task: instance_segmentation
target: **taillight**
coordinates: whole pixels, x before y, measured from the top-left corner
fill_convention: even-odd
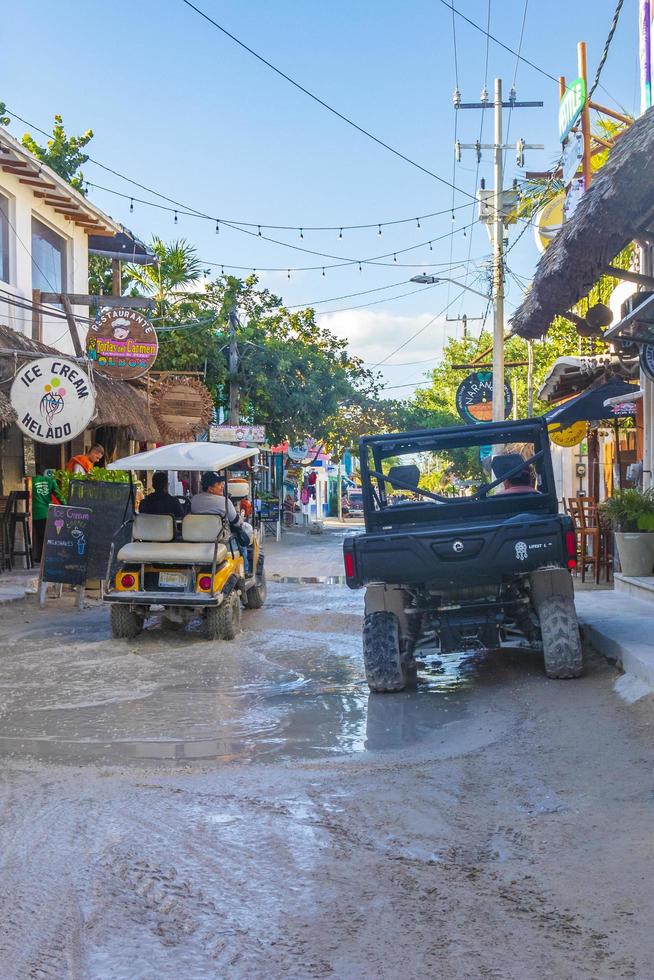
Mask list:
[[[354,554],[351,552],[345,552],[344,557],[345,573],[347,578],[353,578],[355,575],[355,569]]]
[[[129,573],[126,573],[121,576],[121,586],[126,589],[131,589],[134,585],[136,580],[135,576]]]
[[[569,569],[573,569],[577,567],[576,550],[576,535],[574,531],[567,531],[565,534],[565,542],[567,554],[568,555],[567,566]]]
[[[212,581],[210,576],[205,575],[199,577],[198,582],[198,586],[200,590],[204,591],[208,591],[211,589]]]

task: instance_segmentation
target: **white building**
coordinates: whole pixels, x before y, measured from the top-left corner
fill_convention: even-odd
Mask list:
[[[67,322],[59,305],[54,306],[52,315],[43,314],[32,308],[40,293],[88,293],[89,234],[112,238],[125,230],[50,169],[0,127],[0,322],[37,340],[68,353],[74,353]],[[82,318],[88,316],[88,306],[73,306],[74,313]],[[84,320],[78,322],[81,341],[85,339]]]

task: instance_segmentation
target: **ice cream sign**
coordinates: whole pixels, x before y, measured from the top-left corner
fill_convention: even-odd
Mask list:
[[[85,430],[95,413],[95,392],[85,371],[72,361],[56,356],[36,359],[23,366],[16,375],[11,388],[10,399],[17,416],[17,424],[26,435],[39,442],[49,444],[59,444],[71,440]]]
[[[87,356],[100,372],[110,377],[126,380],[138,378],[148,372],[154,364],[158,353],[158,341],[155,329],[143,315],[135,310],[122,308],[106,308],[101,311],[96,321],[90,326],[87,336]]]

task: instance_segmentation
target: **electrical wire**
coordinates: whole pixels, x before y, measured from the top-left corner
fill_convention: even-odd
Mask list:
[[[452,226],[450,239],[449,254],[450,263],[452,261],[454,244],[454,208],[456,189],[456,171],[457,163],[456,154],[453,154],[452,177],[452,198],[451,202],[452,210]],[[452,16],[453,52],[455,75],[455,99],[460,96],[459,83],[458,60],[455,13],[453,9]],[[458,139],[458,111],[455,104],[454,113],[454,145],[456,148]],[[451,292],[450,284],[448,284],[448,300]]]
[[[319,311],[317,315],[322,316],[354,310],[368,308],[374,305],[389,302],[393,300],[415,295],[428,289],[432,289],[438,283],[434,283],[415,290],[399,294],[393,296],[347,308],[342,308],[331,310]]]
[[[361,126],[326,102],[265,58],[250,47],[207,14],[188,0],[181,0],[184,4],[250,54],[300,91],[334,115],[388,151],[430,177],[447,186],[451,186],[449,181],[423,166]]]
[[[600,60],[598,65],[593,83],[588,93],[587,100],[591,99],[600,81],[600,77],[608,56],[609,51],[619,20],[620,14],[625,0],[617,0],[617,2],[609,31]]]
[[[512,90],[515,91],[517,76],[524,36],[529,0],[525,0],[524,5],[518,47],[514,69],[512,84]],[[511,100],[508,115],[505,143],[509,143],[511,125],[513,109],[513,100]],[[506,166],[506,161],[508,149],[504,151],[504,166]]]
[[[432,324],[435,320],[444,315],[451,306],[460,299],[460,294],[454,299],[450,301],[435,315],[431,318],[417,331],[410,337],[373,366],[373,369],[378,367],[387,362],[389,358],[399,351],[403,349]]]
[[[462,19],[472,27],[509,53],[514,55],[518,55],[516,51],[487,30],[485,30],[478,24],[469,18],[460,11],[454,8],[454,6],[446,0],[440,0],[441,4],[453,11],[458,17]],[[558,85],[560,80],[525,57],[519,55],[519,60],[533,69],[545,77],[553,81]],[[187,3],[187,0],[182,1]]]

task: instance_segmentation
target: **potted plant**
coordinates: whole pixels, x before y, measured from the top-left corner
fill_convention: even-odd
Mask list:
[[[615,491],[609,499],[600,505],[601,513],[614,531],[621,569],[624,575],[637,577],[651,575],[654,564],[654,489],[642,490],[634,488]]]

